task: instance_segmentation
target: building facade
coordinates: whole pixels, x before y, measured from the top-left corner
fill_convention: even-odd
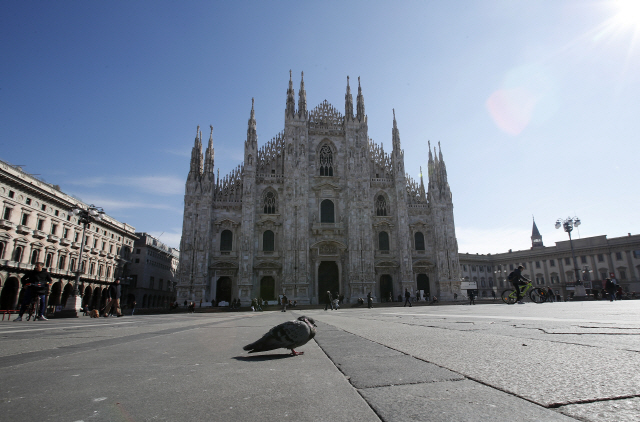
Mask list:
[[[48,306],[65,305],[67,299],[72,292],[78,265],[82,270],[79,289],[83,297],[83,303],[93,307],[103,304],[106,298],[103,294],[108,284],[121,275],[129,261],[135,237],[133,227],[105,215],[103,219],[89,224],[85,232],[86,239],[81,264],[80,255],[83,227],[70,210],[75,207],[88,208],[83,202],[60,191],[58,186],[48,184],[24,172],[21,168],[0,161],[0,199],[2,203],[2,212],[0,220],[0,309],[13,309],[18,305],[21,292],[20,280],[25,273],[33,268],[36,262],[44,262],[54,281],[47,299]]]
[[[390,154],[370,139],[362,89],[359,82],[355,111],[348,77],[345,98],[344,115],[326,101],[308,111],[303,77],[300,84],[297,106],[291,77],[284,114],[284,130],[265,145],[258,147],[254,107],[252,103],[244,150],[244,162],[223,178],[214,174],[213,132],[203,158],[201,131],[198,127],[185,189],[185,202],[179,271],[178,300],[227,301],[238,298],[247,305],[254,296],[274,300],[280,293],[299,303],[323,303],[327,291],[338,292],[352,303],[369,292],[378,300],[398,297],[407,289],[414,294],[418,290],[447,299],[460,289],[460,273],[451,194],[442,152],[428,150],[428,184],[426,189],[421,175],[417,182],[405,173],[404,156],[394,112]]]
[[[459,254],[464,281],[476,281],[480,297],[492,297],[494,291],[498,298],[504,289],[512,287],[507,280],[508,274],[519,265],[526,267],[522,275],[532,280],[535,287],[547,286],[552,288],[556,294],[566,298],[574,294],[576,278],[575,267],[579,270],[581,280],[588,294],[593,290],[601,291],[604,287],[604,278],[615,278],[626,292],[640,292],[640,235],[631,235],[608,239],[606,235],[585,238],[573,239],[573,246],[577,263],[574,264],[569,240],[556,242],[555,246],[545,247],[538,229],[534,221],[531,235],[532,245],[530,250],[512,251],[493,255]]]
[[[139,232],[133,246],[133,251],[130,264],[125,278],[128,286],[127,301],[130,305],[135,300],[138,307],[146,308],[165,307],[176,300],[177,271],[179,259],[179,251],[164,244],[158,239],[147,233]]]

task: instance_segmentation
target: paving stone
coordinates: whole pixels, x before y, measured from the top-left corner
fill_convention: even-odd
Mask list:
[[[567,422],[576,420],[554,411],[469,380],[418,384],[371,388],[359,390],[361,394],[385,422],[413,422],[418,421],[441,422],[515,422]]]
[[[357,388],[421,383],[458,380],[464,380],[463,376],[451,371],[406,355],[396,356],[375,357],[365,356],[352,357],[344,356],[334,362],[343,373],[350,378],[351,383]]]
[[[640,398],[625,399],[604,401],[589,403],[563,406],[558,409],[561,413],[586,421],[601,422],[638,422],[640,419]]]

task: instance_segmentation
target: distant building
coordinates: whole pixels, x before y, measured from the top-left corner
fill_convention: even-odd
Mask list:
[[[36,262],[44,262],[54,281],[47,299],[48,306],[64,305],[72,291],[78,265],[83,228],[70,210],[77,206],[87,209],[87,204],[60,191],[59,187],[44,182],[26,173],[19,167],[0,161],[0,198],[1,202],[0,230],[0,309],[12,309],[16,307],[21,293],[20,280],[25,273],[33,268]],[[103,294],[106,286],[122,273],[129,261],[135,237],[135,229],[106,215],[103,220],[91,223],[87,226],[85,246],[81,264],[80,291],[83,297],[82,303],[94,307],[100,306],[107,300]]]
[[[284,130],[268,143],[258,146],[255,113],[252,105],[244,148],[244,162],[227,176],[217,178],[214,172],[213,134],[203,157],[202,134],[198,127],[185,189],[178,301],[230,301],[238,298],[246,305],[255,297],[272,300],[283,294],[301,304],[323,303],[327,291],[338,292],[353,303],[371,292],[376,300],[396,299],[408,289],[413,295],[418,290],[447,300],[460,290],[460,272],[451,193],[442,152],[435,149],[422,152],[428,171],[428,181],[412,179],[405,171],[404,156],[395,115],[390,123],[390,153],[368,137],[368,124],[362,91],[359,85],[355,105],[347,79],[344,114],[325,101],[308,111],[304,83],[301,79],[297,104],[290,78],[284,117]]]
[[[131,304],[135,299],[136,306],[145,308],[164,307],[176,300],[176,277],[179,259],[179,251],[164,244],[154,237],[144,232],[140,232],[135,235],[139,238],[134,242],[131,262],[126,275],[126,282],[128,286],[127,303]]]
[[[556,242],[555,246],[547,247],[543,246],[542,239],[534,220],[532,232],[532,246],[530,250],[510,251],[506,253],[481,255],[477,254],[460,253],[459,257],[464,281],[477,281],[479,297],[492,297],[491,291],[495,291],[498,298],[504,289],[512,287],[507,280],[508,274],[519,265],[524,265],[523,275],[533,281],[535,287],[543,286],[550,287],[559,295],[568,298],[575,290],[575,270],[569,240]],[[608,239],[605,235],[585,238],[573,239],[573,245],[581,280],[589,294],[592,289],[600,291],[604,286],[604,279],[614,277],[625,291],[640,292],[640,235],[630,235]]]

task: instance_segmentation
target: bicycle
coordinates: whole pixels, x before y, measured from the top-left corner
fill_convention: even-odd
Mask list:
[[[32,298],[30,303],[27,309],[27,312],[26,321],[29,321],[32,317],[34,321],[35,321],[38,315],[38,313],[40,305],[40,296],[37,295]]]
[[[543,303],[547,300],[548,294],[547,292],[540,288],[534,288],[530,280],[522,287],[518,287],[520,288],[521,296],[524,297],[528,294],[531,301],[538,304]],[[510,305],[516,303],[517,297],[516,293],[514,289],[507,289],[502,292],[501,297],[504,303]]]

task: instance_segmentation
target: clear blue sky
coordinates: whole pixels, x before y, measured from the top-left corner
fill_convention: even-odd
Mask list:
[[[354,90],[360,75],[369,123],[369,136],[389,150],[391,143],[392,111],[395,107],[408,173],[417,179],[428,160],[427,140],[441,143],[453,195],[459,252],[493,253],[530,247],[531,219],[534,214],[546,246],[568,237],[553,226],[556,218],[576,215],[582,219],[579,236],[637,234],[639,199],[637,159],[640,155],[640,14],[614,1],[421,1],[417,2],[333,1],[225,2],[201,1],[0,1],[0,158],[33,173],[88,202],[103,207],[108,214],[154,235],[177,248],[181,232],[184,186],[197,124],[207,141],[210,123],[214,126],[215,164],[222,176],[241,163],[251,101],[254,96],[260,145],[282,131],[289,69],[293,70],[296,93],[304,70],[309,110],[326,99],[343,112],[347,74]]]

